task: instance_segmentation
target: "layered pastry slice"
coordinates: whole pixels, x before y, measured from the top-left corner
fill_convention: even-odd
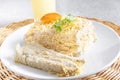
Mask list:
[[[81,73],[81,70],[85,62],[84,61],[84,60],[77,58],[68,56],[57,52],[46,48],[38,44],[37,44],[31,43],[33,44],[26,45],[21,47],[20,45],[17,45],[16,50],[15,60],[17,63],[21,63],[29,66],[43,70],[57,75],[60,76],[64,77],[67,76],[72,76],[77,75]]]
[[[64,16],[61,17],[57,20],[56,20],[60,15],[58,16],[54,13],[50,13],[52,14],[47,14],[40,20],[42,21],[37,22],[29,29],[25,36],[25,42],[26,44],[37,43],[41,45],[42,45],[47,48],[52,49],[61,53],[72,56],[78,56],[86,51],[91,44],[96,41],[96,35],[94,31],[94,26],[91,21],[78,17],[70,16],[72,15]],[[50,15],[53,17],[51,19]],[[57,21],[53,21],[54,20],[55,20]]]

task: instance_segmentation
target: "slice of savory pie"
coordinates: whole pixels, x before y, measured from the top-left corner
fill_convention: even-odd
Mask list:
[[[61,52],[61,53],[73,56],[78,56],[82,53],[83,53],[87,50],[88,46],[92,44],[96,39],[96,35],[94,31],[94,26],[93,26],[91,21],[78,17],[76,17],[69,15],[65,17],[54,13],[49,13],[42,17],[40,22],[35,22],[35,23],[29,30],[25,36],[25,40],[26,44],[37,43],[44,46],[44,47],[55,50],[56,51]]]
[[[68,56],[57,52],[46,48],[40,45],[36,44],[29,44],[31,45],[26,45],[22,47],[19,45],[17,45],[16,50],[15,61],[19,63],[20,63],[33,67],[49,72],[53,73],[59,76],[72,76],[77,75],[81,73],[81,70],[85,62],[83,62],[85,61],[78,58]]]

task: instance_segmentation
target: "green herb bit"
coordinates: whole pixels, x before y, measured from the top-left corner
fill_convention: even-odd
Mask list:
[[[55,28],[57,29],[55,30],[62,31],[62,26],[66,24],[68,24],[72,21],[74,20],[74,15],[73,17],[70,13],[67,17],[62,20],[58,20],[53,26]]]
[[[62,31],[61,24],[62,26],[62,22],[60,20],[53,25],[54,27],[55,28],[57,29],[55,30]]]

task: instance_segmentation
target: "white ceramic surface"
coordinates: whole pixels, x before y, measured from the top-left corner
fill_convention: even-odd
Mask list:
[[[106,68],[112,64],[119,56],[120,48],[120,41],[119,37],[115,31],[108,27],[104,25],[93,21],[93,23],[95,27],[95,31],[97,35],[98,39],[89,49],[86,53],[81,56],[81,57],[85,58],[86,62],[85,66],[82,73],[81,74],[77,76],[65,77],[58,77],[54,75],[48,73],[38,69],[33,68],[20,64],[15,63],[13,59],[14,57],[15,51],[15,47],[17,43],[24,44],[24,40],[23,39],[25,34],[32,24],[26,26],[19,29],[6,38],[2,45],[1,46],[1,51],[0,55],[1,61],[2,61],[4,65],[6,65],[8,69],[12,70],[14,72],[23,76],[25,76],[29,78],[38,79],[50,79],[54,80],[63,79],[71,79],[83,77],[96,73]]]

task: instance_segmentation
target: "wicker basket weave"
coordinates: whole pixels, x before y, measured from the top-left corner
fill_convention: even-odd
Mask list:
[[[105,70],[96,74],[80,79],[75,79],[78,80],[120,80],[120,57],[114,64]],[[5,38],[7,36],[11,33],[15,31],[17,29],[28,24],[32,23],[33,21],[33,19],[30,19],[20,22],[13,23],[8,25],[8,26],[0,28],[0,45],[1,45]],[[0,80],[31,80],[24,77],[20,76],[19,76],[13,72],[9,70],[3,65],[1,61],[0,62]],[[90,18],[84,17],[82,18],[87,18],[87,19],[96,21],[104,24],[111,27],[120,35],[120,26],[117,25],[111,22],[107,21],[100,20],[95,18]]]

